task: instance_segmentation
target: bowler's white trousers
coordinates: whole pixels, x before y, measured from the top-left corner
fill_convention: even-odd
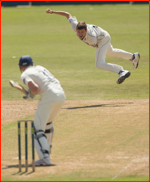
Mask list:
[[[109,32],[105,32],[105,35],[103,39],[101,39],[98,43],[98,47],[96,48],[95,57],[95,64],[97,68],[113,72],[119,73],[120,70],[123,70],[123,67],[115,64],[107,63],[105,62],[105,58],[106,54],[109,56],[117,57],[121,57],[125,59],[132,59],[133,54],[120,49],[113,48],[113,46],[111,44],[111,38],[109,34],[107,33]]]

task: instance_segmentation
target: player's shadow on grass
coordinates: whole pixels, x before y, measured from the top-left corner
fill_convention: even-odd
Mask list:
[[[18,168],[18,172],[17,172],[11,175],[18,175],[16,174],[21,175],[25,174],[28,175],[32,173],[34,173],[32,170],[32,166],[30,163],[28,166],[28,170],[26,173],[25,169],[25,165],[22,165],[21,168],[22,169],[20,173],[19,170],[19,165],[9,165],[5,167],[1,168],[1,170],[4,170],[10,168]],[[39,166],[35,166],[35,172],[36,170],[37,167],[39,168],[40,167],[44,168],[42,167],[49,167],[58,166],[55,164],[51,164],[48,166]]]
[[[77,107],[73,107],[63,108],[66,109],[77,109],[88,108],[101,107],[123,107],[128,104],[133,104],[133,102],[130,102],[126,103],[121,103],[107,104],[93,105],[85,106]]]

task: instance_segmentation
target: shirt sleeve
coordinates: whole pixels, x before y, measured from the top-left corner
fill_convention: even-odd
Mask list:
[[[76,32],[76,27],[78,23],[78,22],[75,16],[74,17],[70,17],[68,20],[71,25],[73,30]]]
[[[21,75],[21,81],[27,86],[28,86],[28,82],[33,81],[25,72]]]

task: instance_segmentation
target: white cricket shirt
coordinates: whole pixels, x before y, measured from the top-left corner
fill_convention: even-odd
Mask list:
[[[85,37],[82,41],[84,42],[90,46],[95,47],[100,41],[101,40],[108,34],[106,31],[99,27],[95,25],[91,24],[87,24],[87,32]],[[73,30],[76,32],[76,27],[78,23],[77,19],[75,18],[77,17],[70,17],[68,20],[71,25]],[[76,33],[77,37],[79,36]]]
[[[53,96],[58,94],[56,93],[64,92],[61,86],[59,81],[45,68],[41,66],[37,65],[39,66],[31,66],[27,67],[25,71],[21,74],[21,79],[24,84],[28,86],[28,82],[33,80],[39,87],[39,92],[37,93],[41,96],[43,96],[43,94],[47,94],[49,93]]]

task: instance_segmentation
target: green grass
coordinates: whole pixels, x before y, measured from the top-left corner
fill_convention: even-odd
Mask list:
[[[2,100],[20,100],[22,95],[17,91],[11,88],[8,82],[11,79],[20,82],[20,72],[17,65],[19,59],[22,55],[29,54],[33,59],[36,65],[40,65],[44,66],[52,72],[60,81],[65,91],[68,100],[73,99],[105,99],[128,98],[148,98],[149,86],[148,82],[149,80],[149,30],[148,7],[147,5],[137,5],[133,6],[127,5],[122,6],[120,5],[105,6],[97,5],[86,5],[84,6],[52,6],[51,9],[68,11],[69,12],[77,17],[78,21],[84,21],[88,23],[96,24],[106,30],[110,33],[113,47],[120,48],[133,53],[138,51],[141,55],[140,63],[138,69],[134,70],[130,61],[119,58],[107,57],[106,62],[122,65],[126,69],[131,71],[131,77],[121,85],[117,85],[116,82],[118,75],[114,73],[101,70],[98,70],[95,66],[95,49],[88,46],[79,40],[76,36],[66,18],[61,16],[45,14],[45,10],[49,7],[42,6],[21,8],[2,8],[1,29],[1,48],[2,52],[1,67],[1,94]],[[16,58],[11,57],[16,56]]]

